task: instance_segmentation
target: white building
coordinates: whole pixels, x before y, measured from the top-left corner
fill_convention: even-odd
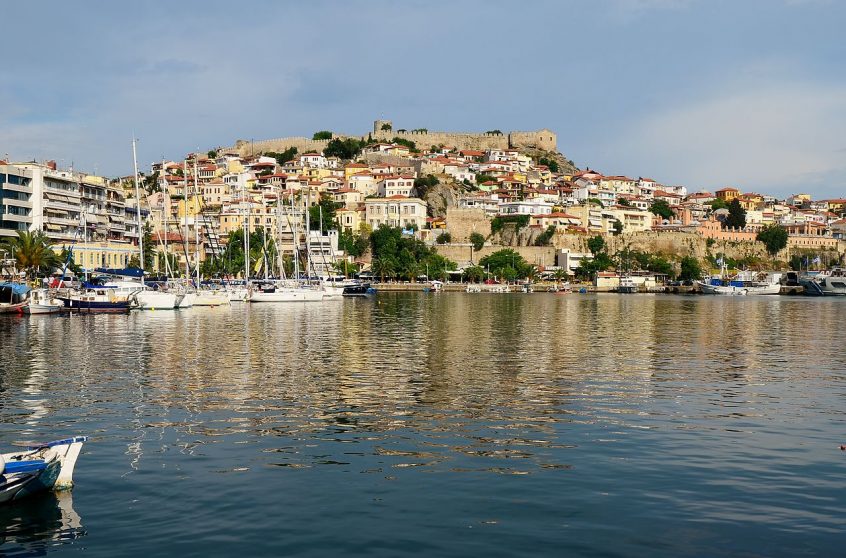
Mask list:
[[[383,224],[393,227],[408,228],[415,225],[419,230],[425,227],[427,204],[421,199],[402,196],[393,196],[386,198],[369,198],[364,201],[365,209],[365,220],[374,230]]]

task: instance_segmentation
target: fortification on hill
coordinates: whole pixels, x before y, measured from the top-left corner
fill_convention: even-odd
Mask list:
[[[533,148],[552,152],[557,151],[557,134],[546,128],[536,131],[513,131],[506,133],[497,131],[481,133],[471,132],[433,132],[423,129],[412,130],[394,129],[393,124],[390,120],[375,120],[371,133],[360,136],[351,136],[336,134],[337,138],[355,137],[363,140],[369,136],[376,140],[387,142],[397,137],[414,142],[419,149],[427,149],[433,146],[447,146],[459,149],[475,150],[520,148]],[[329,140],[314,140],[303,137],[287,137],[274,139],[255,141],[238,140],[233,147],[224,151],[236,151],[243,156],[265,152],[281,152],[292,147],[297,148],[298,152],[321,151],[328,145]]]

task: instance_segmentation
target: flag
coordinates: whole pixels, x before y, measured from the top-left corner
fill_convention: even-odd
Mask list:
[[[721,257],[716,260],[716,264],[722,266],[724,263],[724,259]]]
[[[813,263],[815,264],[819,264],[821,263],[821,259],[819,255],[818,255],[814,258]]]

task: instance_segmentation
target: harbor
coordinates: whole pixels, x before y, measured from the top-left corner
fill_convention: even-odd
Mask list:
[[[74,314],[57,317],[0,316],[0,334],[9,350],[0,362],[3,393],[0,434],[7,441],[52,439],[55,432],[82,432],[89,436],[77,463],[73,492],[0,508],[0,522],[7,526],[0,549],[7,554],[84,552],[90,556],[152,554],[221,555],[249,545],[251,556],[323,556],[331,548],[345,554],[459,556],[576,552],[586,544],[599,553],[666,557],[720,555],[728,538],[734,555],[828,554],[842,537],[842,399],[846,391],[838,326],[846,317],[846,298],[841,297],[509,294],[382,292],[373,297],[298,304],[242,304],[120,314]]]

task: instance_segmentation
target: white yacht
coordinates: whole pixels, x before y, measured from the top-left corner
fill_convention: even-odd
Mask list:
[[[322,301],[324,297],[324,290],[315,288],[296,286],[290,286],[283,283],[265,283],[254,285],[248,299],[251,302],[307,302]]]
[[[103,286],[107,288],[113,288],[118,296],[124,296],[130,299],[134,299],[137,304],[137,308],[153,310],[160,309],[175,309],[183,296],[173,292],[154,290],[149,286],[135,281],[118,280],[114,281],[106,282]]]
[[[59,313],[64,307],[64,303],[56,298],[54,290],[46,289],[36,289],[32,291],[28,304],[22,308],[25,314],[40,314]]]
[[[823,272],[817,275],[815,279],[819,285],[822,292],[825,296],[838,295],[846,295],[846,271],[842,268],[835,268],[828,272]]]

